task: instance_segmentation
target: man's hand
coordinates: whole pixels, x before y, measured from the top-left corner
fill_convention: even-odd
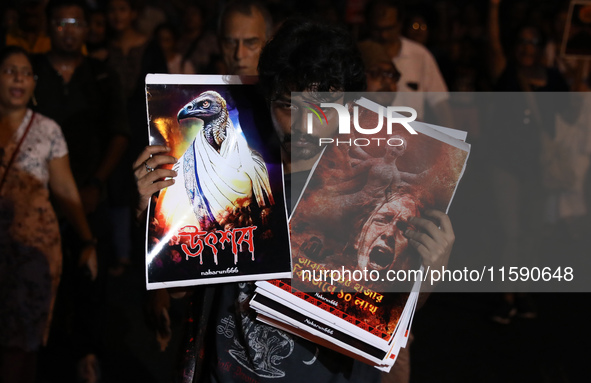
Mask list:
[[[425,268],[436,269],[442,269],[442,267],[447,266],[451,252],[455,237],[451,222],[448,215],[438,210],[428,210],[424,213],[424,217],[413,217],[408,222],[418,229],[416,230],[409,229],[405,232],[405,236],[409,239],[409,244],[415,248],[422,258],[423,264]],[[424,218],[428,217],[432,219]]]
[[[147,207],[152,194],[162,189],[173,185],[175,181],[172,178],[164,179],[168,177],[174,177],[178,174],[174,171],[169,169],[159,168],[161,165],[177,163],[177,159],[171,156],[162,154],[170,151],[169,147],[158,145],[147,146],[137,159],[133,165],[134,175],[136,180],[136,184],[139,192],[139,200],[136,212],[138,217],[144,213]]]
[[[96,246],[90,245],[92,246],[85,246],[82,250],[79,260],[79,267],[83,267],[86,266],[90,272],[91,279],[92,281],[96,280],[98,272],[98,267],[96,250]]]

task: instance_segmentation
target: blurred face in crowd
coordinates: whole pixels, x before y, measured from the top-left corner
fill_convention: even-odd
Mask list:
[[[374,41],[385,44],[390,44],[398,42],[399,38],[400,38],[401,26],[398,19],[398,11],[396,8],[383,6],[377,6],[371,13],[369,23],[371,36]]]
[[[3,16],[1,22],[0,28],[2,28],[5,30],[9,30],[9,31],[17,29],[19,25],[19,15],[18,11],[14,8],[6,8],[4,11]]]
[[[132,27],[134,21],[138,14],[132,8],[130,4],[125,0],[110,0],[108,4],[107,14],[110,27],[117,32],[121,32],[127,29]]]
[[[10,110],[26,108],[28,103],[32,96],[35,86],[35,81],[32,66],[27,57],[23,54],[19,53],[15,53],[7,57],[0,65],[0,107],[5,110]]]
[[[39,31],[43,25],[44,17],[44,11],[47,1],[43,0],[34,0],[36,1],[23,2],[19,7],[19,13],[18,11],[19,19],[18,24],[21,29],[25,31]]]
[[[429,36],[429,32],[427,23],[425,19],[421,16],[418,15],[411,18],[408,27],[406,31],[406,36],[410,39],[424,45],[426,45]]]
[[[88,36],[87,37],[87,41],[91,43],[100,43],[106,40],[106,17],[104,13],[98,12],[94,12],[90,17]]]
[[[65,6],[54,9],[50,22],[50,34],[52,50],[64,54],[76,54],[80,53],[88,32],[88,29],[83,9],[77,6]]]
[[[163,28],[158,31],[156,38],[161,49],[166,55],[173,53],[175,49],[176,40],[174,34],[169,28]]]
[[[380,63],[371,68],[366,71],[367,85],[367,92],[396,92],[397,88],[397,83],[400,78],[400,73],[393,64],[384,62],[385,63]]]
[[[535,28],[524,28],[518,33],[515,53],[518,64],[523,67],[529,67],[540,64],[542,59],[542,54],[541,39],[539,34]]]
[[[200,31],[203,27],[203,19],[202,14],[200,8],[190,5],[186,9],[183,18],[183,27],[188,31]]]
[[[358,266],[361,270],[366,267],[371,270],[380,270],[387,269],[391,270],[408,269],[411,265],[411,255],[405,252],[408,247],[408,240],[403,234],[409,224],[410,217],[419,216],[419,211],[415,201],[409,194],[400,196],[395,196],[385,203],[377,208],[364,225],[356,247],[358,252]]]
[[[329,138],[334,137],[338,130],[339,124],[339,118],[337,110],[331,107],[322,109],[326,119],[321,114],[321,121],[310,111],[309,107],[319,112],[314,105],[319,106],[323,102],[330,102],[343,104],[343,97],[342,92],[335,92],[335,100],[320,100],[314,96],[314,92],[293,96],[286,94],[278,99],[271,102],[271,114],[273,123],[280,140],[283,150],[290,155],[291,161],[306,160],[314,158],[323,148],[319,144],[319,138]],[[308,113],[313,115],[312,133],[308,133]]]
[[[235,12],[226,15],[222,23],[220,40],[223,57],[229,74],[240,75],[258,75],[257,69],[260,53],[266,41],[266,29],[264,17],[259,11],[253,8],[251,15],[246,15],[241,13]]]
[[[384,62],[375,65],[375,66],[366,70],[367,92],[379,92],[371,95],[371,98],[380,105],[387,106],[391,104],[395,97],[395,93],[397,90],[397,83],[400,78],[400,73],[397,69],[391,62],[389,63]]]

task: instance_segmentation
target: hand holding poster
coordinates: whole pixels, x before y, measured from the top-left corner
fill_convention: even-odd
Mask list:
[[[432,209],[447,212],[464,171],[470,148],[458,132],[414,121],[410,123],[412,130],[400,125],[388,126],[383,107],[362,97],[350,97],[356,101],[349,108],[356,131],[383,128],[390,132],[368,136],[349,132],[324,141],[328,143],[321,157],[314,167],[290,219],[290,226],[293,260],[293,279],[289,281],[265,281],[257,283],[257,294],[251,302],[261,320],[387,371],[391,368],[401,347],[406,344],[422,278],[391,279],[393,275],[423,275],[421,255],[411,244],[406,230],[418,230],[425,220],[439,223]]]
[[[290,277],[291,266],[282,179],[279,145],[273,138],[271,124],[262,99],[257,97],[256,88],[253,84],[242,84],[239,77],[149,75],[146,80],[150,143],[166,145],[172,149],[170,154],[179,159],[172,168],[178,174],[173,185],[161,191],[149,206],[146,270],[148,289],[237,281]]]

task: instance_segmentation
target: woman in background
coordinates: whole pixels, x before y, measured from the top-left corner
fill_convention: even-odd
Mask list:
[[[71,173],[66,144],[59,126],[53,121],[27,108],[35,87],[35,78],[29,58],[22,48],[8,47],[0,52],[0,303],[0,379],[3,383],[14,382],[32,382],[35,378],[36,352],[42,344],[46,344],[53,306],[61,272],[62,258],[58,221],[49,199],[49,190],[73,226],[77,228],[81,246],[80,266],[87,266],[92,279],[96,278],[97,264],[94,239],[86,220],[75,183]]]
[[[196,74],[194,67],[190,60],[186,60],[176,49],[178,38],[178,34],[172,24],[164,23],[156,27],[154,34],[156,40],[165,56],[167,63],[168,73],[173,74]]]

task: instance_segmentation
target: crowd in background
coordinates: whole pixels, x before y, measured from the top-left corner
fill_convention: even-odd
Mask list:
[[[57,299],[52,336],[67,338],[77,333],[89,334],[102,325],[97,320],[104,297],[104,279],[124,277],[129,268],[143,269],[143,227],[134,226],[135,197],[131,164],[147,144],[144,79],[146,73],[197,74],[237,74],[239,69],[229,67],[223,57],[224,41],[219,41],[219,15],[227,2],[211,0],[85,0],[89,10],[88,33],[84,42],[61,41],[65,46],[52,46],[45,0],[2,1],[0,8],[0,47],[16,45],[32,55],[32,67],[38,77],[37,88],[31,96],[30,108],[54,119],[64,132],[70,154],[71,168],[94,239],[78,238],[79,227],[60,224],[64,253],[64,271]],[[582,59],[566,59],[560,55],[569,2],[564,0],[474,1],[466,0],[404,1],[400,29],[404,37],[426,47],[435,60],[445,84],[441,90],[453,92],[588,91],[591,72],[589,62]],[[490,209],[476,208],[495,218],[475,236],[492,245],[490,252],[508,260],[514,252],[536,252],[535,243],[549,230],[559,229],[564,239],[577,241],[589,226],[587,208],[590,201],[588,171],[591,155],[591,125],[585,114],[577,112],[574,120],[565,117],[539,139],[527,140],[539,131],[524,130],[516,132],[492,128],[462,108],[452,104],[455,128],[468,130],[468,141],[474,145],[469,169],[483,178],[468,178],[466,182],[479,192],[479,179],[492,187],[481,195],[466,198],[475,205],[492,205]],[[380,35],[368,20],[368,0],[348,0],[290,1],[262,0],[274,21],[269,30],[274,31],[289,17],[296,16],[341,26],[359,42],[370,40],[382,43]],[[96,241],[99,262],[97,283],[76,276],[77,253],[89,241]],[[569,152],[568,159],[549,165],[568,169],[569,177],[550,177],[544,174],[544,161],[554,161],[540,155],[550,147],[556,155]],[[67,342],[76,352],[72,358],[100,353],[100,339],[73,339]],[[538,113],[551,119],[565,110],[539,111],[525,105],[533,121]],[[515,146],[499,151],[502,155],[491,165],[494,152],[513,133]],[[455,224],[458,238],[472,225],[458,216]],[[501,306],[495,316],[501,323],[512,315]],[[511,310],[520,297],[504,296],[502,300]],[[85,360],[78,368],[93,370],[94,357]],[[73,59],[65,53],[73,45],[82,55]],[[50,66],[59,67],[59,77],[52,78]],[[78,15],[63,14],[61,20],[79,19]],[[89,95],[83,90],[91,83],[95,93]],[[53,28],[77,28],[69,22]],[[500,244],[491,239],[491,232],[503,239]],[[471,251],[476,247],[460,245],[460,250]],[[551,143],[557,141],[564,143],[561,149]],[[535,317],[535,308],[526,310]],[[58,218],[66,214],[57,209]]]
[[[500,73],[498,59],[494,58],[496,41],[491,37],[490,16],[496,11],[500,18],[499,42],[506,48],[510,45],[519,26],[527,24],[537,27],[544,34],[545,65],[559,69],[574,83],[578,63],[564,62],[559,55],[568,9],[568,2],[559,0],[529,1],[463,1],[449,0],[427,1],[405,1],[405,20],[402,29],[403,35],[427,47],[435,57],[450,91],[480,91],[493,90]],[[157,43],[166,60],[169,73],[194,74],[217,74],[225,71],[217,41],[217,19],[225,1],[165,1],[153,0],[121,1],[133,12],[133,16],[124,16],[106,1],[88,0],[91,13],[86,48],[89,55],[107,61],[110,49],[118,43],[125,28],[133,28],[135,45],[152,40]],[[294,15],[346,27],[359,41],[367,38],[370,32],[364,14],[367,1],[269,1],[262,1],[272,14],[275,29],[285,19]],[[44,0],[3,1],[1,26],[6,44],[19,44],[32,53],[45,53],[50,47],[44,12]],[[500,10],[493,10],[500,5]]]

